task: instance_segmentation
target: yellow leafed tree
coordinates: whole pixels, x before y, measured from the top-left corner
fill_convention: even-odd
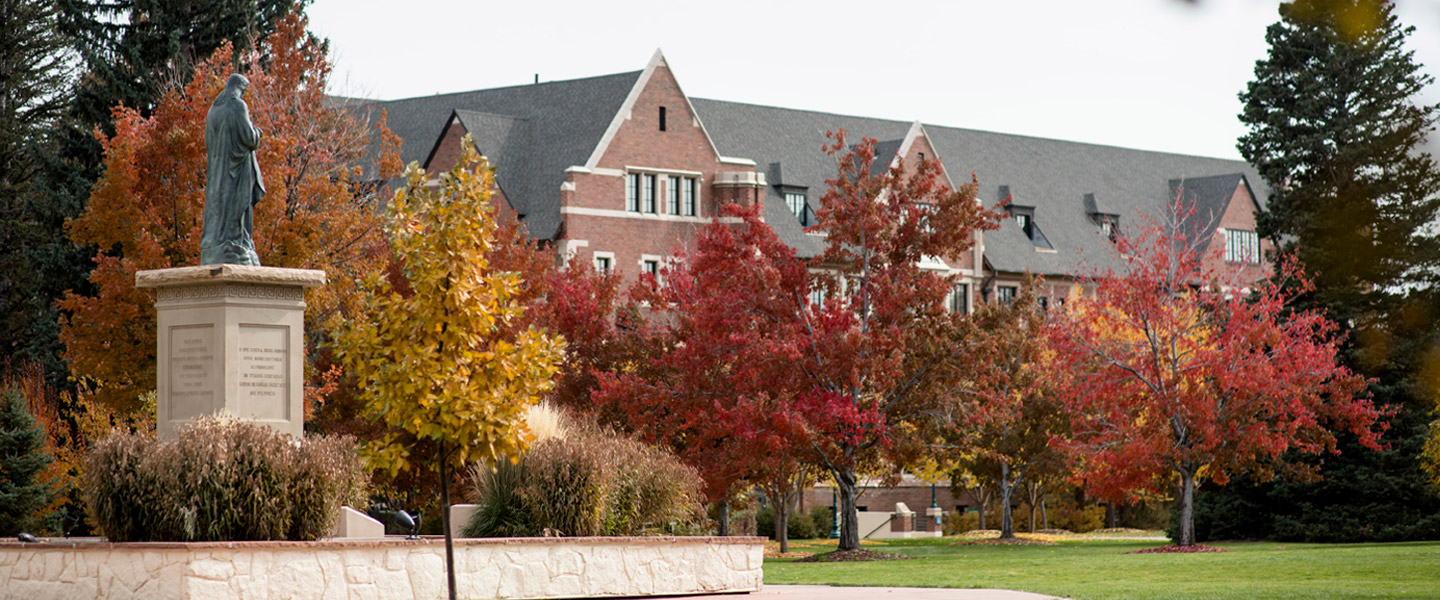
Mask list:
[[[496,224],[491,199],[493,172],[466,139],[464,156],[454,169],[439,176],[438,186],[428,185],[425,172],[412,164],[406,172],[407,186],[396,193],[388,208],[387,233],[398,270],[372,274],[364,284],[360,313],[341,322],[337,345],[342,360],[358,380],[370,416],[447,448],[452,464],[519,454],[529,436],[523,420],[528,407],[550,388],[564,352],[564,340],[530,327],[517,326],[524,309],[516,298],[523,284],[518,274],[492,270]],[[395,473],[409,466],[409,450],[395,445],[393,436],[372,445],[372,465]]]
[[[449,465],[518,454],[531,436],[525,423],[526,410],[550,389],[564,355],[564,340],[520,323],[524,310],[519,298],[522,282],[518,274],[493,270],[497,227],[491,200],[494,174],[466,136],[462,160],[430,186],[425,172],[413,163],[406,172],[407,186],[396,193],[388,208],[386,230],[397,269],[372,274],[363,284],[359,311],[336,326],[341,332],[336,343],[340,358],[358,381],[368,415],[438,445],[450,596],[455,599],[453,553],[448,514]],[[392,435],[369,445],[371,465],[395,473],[410,465],[409,451]]]

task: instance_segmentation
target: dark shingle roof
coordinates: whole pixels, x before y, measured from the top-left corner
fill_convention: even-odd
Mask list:
[[[862,136],[894,141],[887,146],[889,155],[877,149],[876,165],[887,165],[909,129],[910,123],[861,117],[854,117],[694,98],[690,99],[721,155],[753,159],[771,178],[776,171],[784,178],[781,182],[771,181],[766,195],[765,218],[781,239],[796,249],[799,256],[808,257],[824,252],[824,238],[804,232],[785,204],[782,193],[776,184],[806,188],[807,202],[814,208],[827,188],[825,181],[836,176],[836,159],[825,154],[821,148],[829,142],[825,132],[846,129],[849,139],[858,142]]]
[[[369,103],[356,108],[386,109],[388,126],[402,141],[402,162],[425,161],[450,117],[456,114],[474,136],[481,152],[488,155],[497,169],[497,181],[516,210],[523,215],[530,233],[541,240],[554,238],[561,223],[559,208],[560,188],[567,166],[584,165],[641,74],[636,71],[588,78]]]
[[[1262,203],[1268,192],[1252,169],[1241,161],[1163,153],[931,125],[924,126],[930,141],[956,184],[964,184],[973,171],[980,181],[979,198],[989,205],[1001,199],[999,187],[1008,184],[1015,204],[1035,208],[1035,222],[1056,252],[1040,252],[1011,219],[1003,222],[999,231],[986,232],[986,258],[997,271],[1049,275],[1074,274],[1088,267],[1107,267],[1112,257],[1108,243],[1086,210],[1084,195],[1090,192],[1103,212],[1120,215],[1120,230],[1136,225],[1138,214],[1161,215],[1168,204],[1171,179],[1206,182],[1206,198],[1227,181],[1235,182],[1243,173]],[[785,185],[808,185],[812,203],[825,189],[824,180],[835,175],[835,160],[819,151],[827,130],[846,129],[857,141],[860,135],[888,141],[903,139],[911,125],[907,122],[838,115],[704,99],[691,100],[722,155],[750,158],[762,166],[779,162]],[[782,238],[807,257],[821,250],[820,238],[803,234],[785,209],[783,199],[773,184],[767,198],[766,218]],[[887,165],[899,144],[882,144],[891,155],[877,156],[876,164]],[[1230,175],[1233,179],[1204,179],[1218,175]]]
[[[1136,226],[1138,214],[1162,216],[1180,181],[1205,211],[1223,207],[1243,175],[1263,205],[1268,192],[1261,179],[1243,162],[929,125],[924,130],[957,185],[966,182],[973,171],[979,178],[981,200],[989,204],[1001,200],[1000,186],[1008,186],[1016,205],[1034,207],[1035,223],[1056,251],[1043,253],[1009,218],[986,236],[986,261],[997,271],[1060,275],[1111,265],[1112,252],[1089,213],[1096,211],[1120,216],[1120,231]],[[567,166],[584,165],[642,73],[638,71],[590,78],[353,105],[358,109],[386,109],[390,128],[403,140],[402,160],[425,161],[452,114],[473,134],[480,151],[492,159],[501,189],[538,239],[554,239],[560,226],[559,194]],[[692,104],[721,155],[752,159],[767,176],[765,216],[779,237],[807,258],[823,251],[824,237],[805,233],[785,204],[782,189],[803,188],[813,210],[835,172],[835,159],[822,151],[827,131],[846,129],[854,142],[865,136],[879,140],[875,165],[888,166],[913,124],[908,122],[691,98]]]
[[[1208,245],[1238,186],[1243,180],[1241,173],[1184,179],[1173,179],[1168,182],[1170,198],[1181,197],[1183,210],[1191,211],[1191,216],[1186,221],[1187,226],[1182,230],[1188,239],[1201,241],[1200,249],[1204,250]]]

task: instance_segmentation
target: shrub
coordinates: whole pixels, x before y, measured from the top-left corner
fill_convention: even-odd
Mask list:
[[[572,425],[556,428],[560,432],[541,440],[517,461],[473,468],[478,509],[464,529],[466,535],[480,537],[539,535],[585,536],[604,535],[641,535],[653,533],[680,533],[690,530],[701,518],[699,475],[670,454],[625,437],[595,428]]]
[[[0,392],[0,536],[11,536],[39,525],[35,512],[51,503],[56,491],[39,480],[39,476],[52,462],[51,456],[43,451],[46,437],[44,429],[26,409],[24,399],[19,389],[7,388]]]
[[[788,540],[815,539],[829,534],[830,507],[823,507],[826,517],[825,523],[826,527],[822,530],[817,524],[815,515],[821,511],[815,510],[822,507],[814,507],[808,512],[801,512],[793,511],[788,515],[787,524]],[[777,539],[775,528],[775,513],[773,505],[768,505],[758,510],[756,516],[756,534],[773,539]]]
[[[118,430],[94,446],[87,456],[87,468],[81,492],[102,533],[112,541],[315,540],[332,530],[341,505],[363,499],[364,471],[353,439],[316,436],[301,441],[259,425],[228,418],[203,418],[181,432],[173,442]]]
[[[812,506],[809,510],[809,514],[816,527],[818,538],[828,538],[834,526],[834,507],[824,504]]]

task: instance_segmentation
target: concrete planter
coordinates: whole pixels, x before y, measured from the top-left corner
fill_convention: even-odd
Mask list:
[[[318,599],[440,599],[445,597],[444,540],[431,538],[415,541],[391,538],[382,540],[341,540],[310,542],[119,543],[73,541],[36,543],[0,542],[0,598],[31,600],[120,599],[237,599],[255,600]],[[460,598],[560,598],[620,596],[652,596],[759,591],[764,537],[600,537],[564,538],[456,539],[457,592]]]

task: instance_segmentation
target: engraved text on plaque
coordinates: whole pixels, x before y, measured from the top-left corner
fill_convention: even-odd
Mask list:
[[[239,367],[238,371],[239,401],[238,407],[246,415],[264,419],[284,420],[288,417],[289,399],[289,356],[288,351],[289,331],[287,327],[278,326],[243,325],[239,326],[238,347]]]
[[[171,419],[182,420],[214,412],[217,399],[217,381],[213,325],[202,325],[180,326],[170,328],[169,353],[169,387],[171,399]]]

